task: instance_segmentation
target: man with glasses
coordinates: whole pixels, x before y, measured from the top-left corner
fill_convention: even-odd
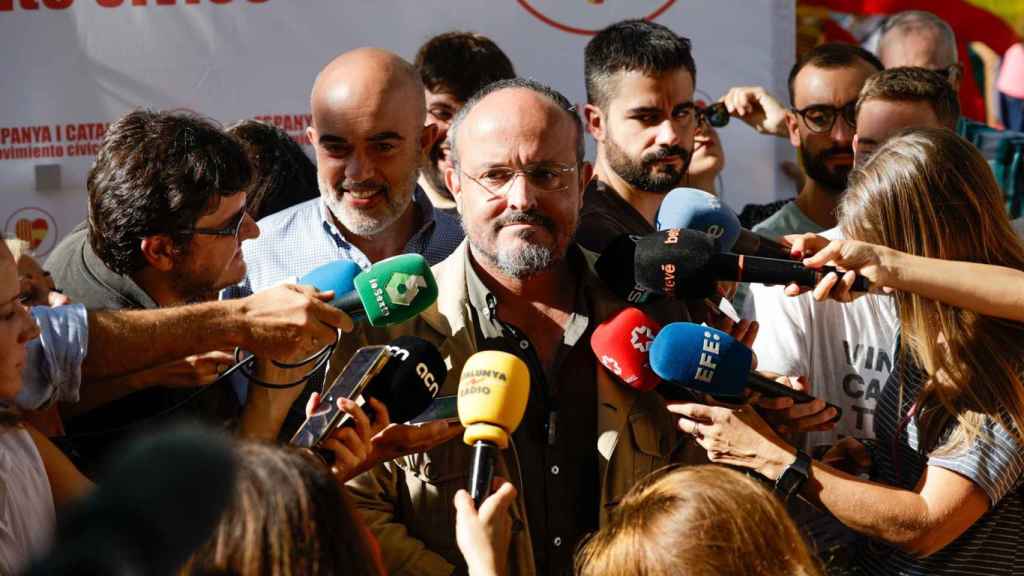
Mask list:
[[[754,231],[770,237],[810,232],[817,233],[837,225],[835,211],[853,166],[853,138],[856,130],[855,121],[857,97],[867,78],[883,68],[881,62],[868,51],[850,44],[830,43],[816,47],[802,56],[792,68],[788,79],[791,107],[785,118],[790,142],[796,149],[807,177],[795,201],[786,204],[771,216],[754,227]]]
[[[594,327],[625,306],[589,270],[583,252],[572,239],[579,222],[584,187],[593,172],[584,159],[583,125],[570,102],[560,93],[528,79],[496,81],[473,96],[456,116],[449,133],[452,157],[445,179],[458,205],[468,239],[447,259],[433,268],[440,294],[437,303],[412,321],[390,329],[377,343],[400,334],[414,334],[437,344],[452,364],[439,394],[455,394],[464,362],[477,351],[498,350],[518,356],[530,370],[530,394],[524,418],[512,437],[515,448],[500,455],[496,468],[520,493],[510,512],[516,520],[507,562],[499,561],[496,572],[514,575],[571,574],[573,553],[580,539],[603,523],[606,512],[638,479],[678,458],[680,436],[662,400],[654,392],[636,392],[616,382],[598,365],[589,343]],[[348,482],[357,507],[378,539],[391,575],[464,575],[466,568],[455,542],[454,493],[467,487],[473,450],[457,440],[381,464]],[[359,329],[342,343],[348,353],[369,340],[370,331]]]
[[[127,338],[148,321],[158,319],[164,328],[179,327],[174,330],[152,330],[150,339],[91,349],[87,360],[94,368],[104,357],[113,365],[86,370],[76,414],[68,423],[68,434],[80,437],[72,443],[85,469],[100,460],[109,447],[127,434],[140,433],[137,421],[169,411],[194,395],[196,386],[207,384],[232,362],[232,356],[221,349],[243,344],[245,328],[240,307],[251,303],[169,308],[216,299],[218,291],[241,280],[246,271],[240,244],[259,235],[258,227],[244,210],[252,170],[240,142],[206,120],[192,115],[135,111],[111,124],[88,178],[89,222],[70,233],[54,250],[45,264],[56,284],[74,301],[91,310],[167,309],[156,316],[114,316],[90,312],[89,322],[111,324],[93,327],[97,335],[113,326]],[[238,416],[240,405],[230,387],[216,387],[172,412],[202,417],[220,423]],[[206,350],[191,348],[175,361],[162,350],[181,350],[182,341],[209,346]],[[211,316],[235,327],[235,334],[212,334]],[[112,364],[133,366],[135,371],[125,375]],[[132,352],[142,344],[151,348],[155,355]],[[267,314],[283,321],[281,307]],[[160,358],[160,364],[146,364],[144,358]],[[122,374],[112,379],[98,375]],[[184,358],[198,351],[209,353]],[[133,358],[117,360],[122,353]]]

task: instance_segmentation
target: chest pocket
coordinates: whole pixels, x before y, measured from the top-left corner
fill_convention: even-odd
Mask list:
[[[453,503],[454,496],[457,491],[468,487],[469,472],[472,459],[472,450],[457,438],[426,452],[408,456],[397,461],[404,472],[408,491],[407,513],[403,513],[404,521],[412,536],[424,542],[428,548],[440,554],[453,563],[458,564],[461,557],[455,545],[455,513]]]

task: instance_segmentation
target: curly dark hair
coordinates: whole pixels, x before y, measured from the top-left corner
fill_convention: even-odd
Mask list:
[[[215,210],[220,198],[233,195],[246,189],[252,179],[252,168],[242,144],[212,121],[189,112],[159,112],[140,110],[130,113],[113,123],[108,130],[87,179],[89,198],[89,237],[92,248],[109,269],[120,274],[129,274],[145,268],[146,261],[141,251],[140,238],[156,234],[168,234],[184,252],[193,234],[187,232],[203,214]]]
[[[248,191],[246,209],[255,221],[266,216],[319,196],[316,167],[299,145],[283,130],[265,122],[250,119],[228,126],[227,132],[240,140],[246,148],[253,168],[254,180]]]

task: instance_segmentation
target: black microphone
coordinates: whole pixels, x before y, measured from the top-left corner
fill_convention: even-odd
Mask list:
[[[635,263],[637,262],[637,243],[643,237],[623,234],[617,237],[600,256],[595,263],[595,272],[610,289],[613,293],[627,301],[638,304],[653,302],[663,297],[665,293],[650,289],[642,284],[639,279],[639,270]],[[707,276],[696,276],[677,286],[677,290],[671,294],[680,299],[700,300],[716,294],[715,280]]]
[[[713,238],[704,233],[683,229],[668,229],[638,239],[635,257],[637,283],[647,289],[664,294],[685,294],[689,281],[709,278],[719,280],[783,285],[793,283],[801,286],[813,288],[826,275],[831,272],[843,275],[833,267],[807,268],[801,263],[789,260],[772,259],[718,252]],[[857,276],[851,290],[865,292],[869,290],[870,284],[866,278]]]
[[[594,264],[594,271],[607,287],[616,295],[630,303],[643,304],[659,300],[663,296],[647,290],[637,284],[633,265],[635,254],[636,240],[640,237],[626,234],[622,234],[614,239],[599,256]]]
[[[388,344],[388,353],[391,358],[378,375],[373,378],[363,392],[363,396],[375,398],[386,406],[392,422],[400,423],[409,421],[423,413],[432,403],[446,379],[448,370],[443,357],[437,347],[422,338],[411,336],[401,336]],[[371,419],[375,418],[370,405],[364,405],[363,409]]]
[[[48,555],[34,564],[27,575],[175,575],[193,553],[212,535],[233,496],[237,465],[228,439],[222,435],[192,426],[177,426],[128,446],[108,469],[95,491],[73,506],[59,529],[55,545]]]
[[[765,258],[787,260],[791,260],[792,256],[790,248],[779,242],[771,239],[760,234],[742,228],[736,242],[733,247],[733,252]]]

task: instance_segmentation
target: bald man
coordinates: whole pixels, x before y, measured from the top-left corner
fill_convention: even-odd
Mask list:
[[[584,159],[582,122],[572,106],[560,93],[527,79],[497,81],[473,96],[456,116],[449,132],[452,164],[446,171],[446,183],[458,204],[468,239],[447,259],[433,268],[441,292],[436,304],[415,319],[373,337],[365,327],[344,340],[332,364],[340,366],[356,347],[411,333],[436,344],[452,366],[439,394],[455,394],[465,360],[479,351],[497,350],[518,356],[530,370],[529,399],[522,422],[512,436],[516,450],[501,454],[495,472],[513,483],[519,494],[510,511],[516,523],[507,562],[499,560],[496,573],[522,575],[571,573],[573,551],[582,536],[600,527],[605,513],[639,478],[681,457],[680,436],[661,398],[655,392],[638,392],[613,380],[598,364],[588,342],[595,327],[625,306],[590,271],[584,251],[574,242],[584,187],[593,172]],[[468,485],[473,449],[453,440],[421,453],[386,461],[348,482],[357,507],[378,539],[390,574],[431,575],[466,574],[466,567],[455,542],[454,494]],[[703,459],[696,449],[686,455]]]
[[[930,12],[913,10],[897,13],[886,20],[877,48],[877,54],[886,69],[900,67],[920,67],[939,72],[945,76],[955,91],[959,91],[962,67],[958,60],[957,46],[955,35],[949,24]]]
[[[254,291],[306,273],[323,264],[340,259],[352,260],[366,270],[372,263],[402,253],[421,253],[431,264],[443,260],[462,241],[463,233],[456,219],[435,210],[424,192],[416,184],[418,166],[437,138],[436,127],[424,124],[426,111],[423,86],[413,66],[391,52],[373,48],[361,48],[342,54],[332,61],[318,74],[311,93],[312,124],[306,132],[315,150],[320,197],[303,203],[260,220],[261,237],[242,248],[248,265],[247,288]]]
[[[259,220],[260,238],[243,244],[243,254],[248,270],[244,283],[226,292],[229,297],[258,291],[301,276],[322,265],[338,260],[352,260],[365,270],[374,262],[403,253],[420,253],[433,265],[448,256],[462,241],[463,233],[458,220],[437,210],[416,183],[419,165],[436,139],[436,127],[425,124],[426,107],[423,87],[415,68],[395,54],[375,48],[361,48],[342,54],[332,61],[318,74],[311,93],[312,126],[306,132],[315,149],[320,196]],[[307,392],[296,402],[280,434],[291,434],[302,423]],[[310,390],[321,380],[313,377]]]

